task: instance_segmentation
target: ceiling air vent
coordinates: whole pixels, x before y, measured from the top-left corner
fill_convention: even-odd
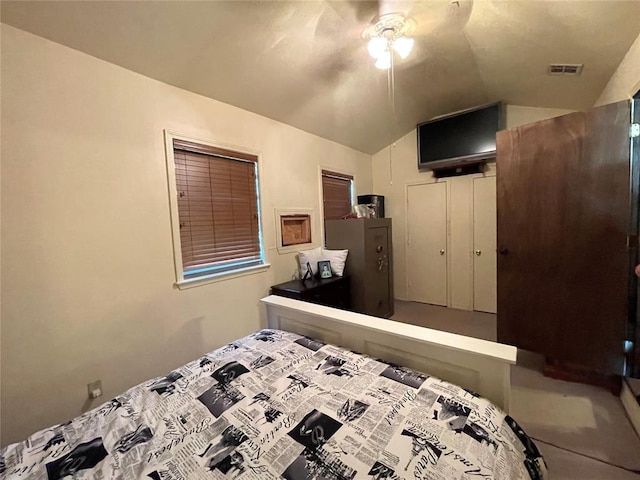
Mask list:
[[[583,69],[583,64],[550,64],[548,68],[548,75],[571,75],[575,76],[580,75]]]

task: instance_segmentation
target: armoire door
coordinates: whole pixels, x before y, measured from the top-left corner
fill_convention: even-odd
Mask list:
[[[496,217],[496,180],[494,176],[473,178],[473,309],[477,311],[496,313],[497,307],[497,264],[496,241],[497,234]]]
[[[407,223],[408,227],[407,250],[407,264],[408,294],[409,300],[426,303],[447,306],[447,300],[447,187],[446,182],[408,186]]]
[[[630,220],[629,163],[630,107],[628,101],[597,108],[588,112],[578,112],[500,132],[497,136],[498,272],[498,340],[568,363],[580,365],[605,373],[623,373],[623,349],[629,312],[628,298],[629,260],[627,245]]]

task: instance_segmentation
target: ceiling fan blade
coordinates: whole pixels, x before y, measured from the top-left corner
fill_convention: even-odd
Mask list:
[[[381,16],[386,14],[395,13],[402,13],[406,15],[413,9],[415,4],[420,2],[417,0],[380,0],[379,2],[378,15]]]
[[[309,69],[314,72],[317,78],[333,82],[343,73],[354,72],[367,62],[369,57],[366,48],[366,43],[362,37],[362,33],[377,16],[378,2],[352,0],[344,1],[326,0],[322,2],[308,2],[314,4],[316,9],[306,26],[304,35],[310,39],[309,64]]]
[[[372,23],[377,16],[378,8],[378,0],[370,1],[348,0],[344,1],[332,0],[326,0],[316,4],[320,6],[321,11],[317,14],[313,31],[313,36],[316,41],[334,43],[341,38],[345,40],[353,38],[360,38],[363,30]]]
[[[373,21],[379,13],[379,5],[382,0],[325,0],[325,3],[340,17],[346,22],[365,23],[369,23]]]
[[[473,8],[474,0],[456,0],[451,2],[433,1],[427,1],[415,2],[413,8],[408,11],[408,15],[416,21],[417,26],[414,35],[419,35],[432,34],[446,31],[455,32],[459,32],[463,30],[470,18]]]

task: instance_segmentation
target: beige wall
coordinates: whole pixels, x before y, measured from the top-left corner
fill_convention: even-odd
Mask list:
[[[563,115],[574,112],[572,110],[549,108],[542,108],[512,105],[506,105],[506,128],[511,128]]]
[[[406,276],[406,195],[405,191],[408,184],[430,183],[436,181],[430,171],[420,172],[417,167],[417,142],[415,129],[393,144],[373,156],[373,177],[374,193],[385,196],[385,214],[393,219],[394,275],[395,296],[399,299],[407,299]],[[453,308],[472,309],[473,303],[473,286],[470,274],[472,270],[472,238],[468,233],[472,226],[473,175],[447,178],[449,192],[448,199],[449,225],[448,256],[449,306]],[[570,113],[570,110],[566,110],[506,105],[506,127],[510,128],[520,125]],[[495,175],[495,162],[489,162],[487,175]]]
[[[39,429],[75,416],[135,384],[161,374],[235,338],[249,333],[260,326],[259,298],[268,293],[269,285],[289,279],[295,268],[294,254],[279,255],[275,249],[275,208],[313,208],[317,230],[320,226],[319,166],[354,173],[357,193],[372,192],[370,156],[249,112],[172,87],[16,29],[2,25],[2,244],[1,444],[16,441]],[[163,129],[261,152],[261,204],[267,261],[272,264],[269,271],[180,291],[172,287],[175,280],[163,138]],[[92,404],[86,401],[86,383],[102,378],[105,396]]]
[[[630,98],[640,90],[640,36],[636,39],[612,76],[595,104],[597,106],[606,104]]]

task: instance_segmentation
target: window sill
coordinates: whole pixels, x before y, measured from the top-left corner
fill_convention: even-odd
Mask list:
[[[248,275],[260,273],[270,268],[270,264],[264,262],[264,264],[223,272],[208,275],[188,280],[181,280],[175,283],[175,285],[178,289],[182,290],[216,282],[228,280]]]

